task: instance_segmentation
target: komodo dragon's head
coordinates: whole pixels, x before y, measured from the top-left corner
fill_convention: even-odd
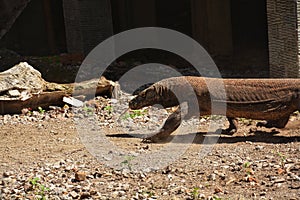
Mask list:
[[[129,105],[130,109],[140,109],[144,107],[153,105],[158,104],[164,107],[164,108],[171,107],[175,106],[179,104],[176,97],[172,91],[159,82],[154,84],[148,88],[139,93],[138,95],[129,102]]]

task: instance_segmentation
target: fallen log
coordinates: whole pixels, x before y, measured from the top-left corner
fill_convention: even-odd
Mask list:
[[[101,95],[106,95],[111,96],[114,85],[114,83],[102,77],[78,83],[60,84],[45,81],[42,77],[40,72],[36,70],[26,62],[23,62],[5,71],[0,73],[0,114],[7,114],[20,113],[24,107],[25,108],[37,109],[38,107],[47,108],[51,105],[57,105],[59,106],[64,104],[63,99],[64,97],[77,96],[81,96],[82,99]]]

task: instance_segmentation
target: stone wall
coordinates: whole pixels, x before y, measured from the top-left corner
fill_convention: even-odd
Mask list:
[[[65,21],[65,25],[67,40],[67,48],[69,53],[82,53],[87,54],[97,45],[109,37],[113,35],[112,18],[111,9],[109,0],[63,0],[63,4]]]
[[[297,30],[299,22],[297,19],[300,9],[300,0],[267,0],[268,28],[269,50],[270,77],[299,77],[299,35]]]

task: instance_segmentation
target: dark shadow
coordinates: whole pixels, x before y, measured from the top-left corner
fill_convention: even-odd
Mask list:
[[[252,142],[258,142],[276,144],[285,143],[289,143],[293,142],[300,141],[300,136],[290,136],[292,137],[286,136],[281,136],[276,134],[281,133],[277,131],[272,131],[268,132],[264,131],[256,131],[250,135],[243,136],[239,136],[231,135],[233,136],[223,135],[218,135],[213,133],[211,134],[204,132],[200,132],[196,134],[195,138],[193,143],[202,144],[204,140],[205,137],[208,137],[212,139],[217,139],[218,137],[218,142],[216,142],[220,144],[223,143],[231,144],[229,143],[247,142],[245,141]],[[188,134],[192,134],[194,133],[190,133]]]
[[[116,138],[140,138],[144,136],[143,134],[133,134],[121,133],[119,134],[112,134],[106,135],[107,137]]]
[[[254,142],[252,143],[258,142],[274,144],[288,143],[300,141],[300,136],[284,136],[276,135],[280,132],[276,131],[272,131],[268,132],[264,131],[257,131],[247,136],[237,136],[220,135],[220,136],[214,133],[199,132],[195,134],[196,133],[189,133],[185,135],[180,135],[176,136],[176,140],[174,135],[169,136],[168,138],[162,141],[158,142],[159,143],[166,143],[170,142],[179,143],[188,143],[189,139],[189,138],[194,137],[193,143],[196,144],[203,144],[205,138],[211,140],[209,141],[214,141],[218,138],[217,143],[221,144],[224,143],[230,144],[234,143],[243,142]],[[117,134],[107,135],[107,137],[128,138],[140,138],[144,136],[145,135],[139,134],[129,134],[123,133],[125,134]]]
[[[250,135],[244,136],[234,136],[221,135],[218,140],[218,144],[224,143],[231,144],[229,143],[246,142],[246,141],[253,142],[259,142],[275,144],[286,143],[295,142],[300,140],[300,136],[294,136],[290,137],[286,136],[283,136],[275,135],[279,132],[271,132],[257,131]],[[194,143],[203,143],[204,137],[218,137],[218,135],[213,134],[209,135],[211,134],[206,135],[206,133],[197,133],[197,134],[194,140]]]

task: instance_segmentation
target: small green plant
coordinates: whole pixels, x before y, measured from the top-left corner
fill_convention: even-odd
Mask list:
[[[130,118],[130,114],[129,113],[125,113],[122,117],[123,120],[128,120],[126,119]]]
[[[219,120],[223,118],[223,116],[217,115],[211,115],[210,118],[212,120]]]
[[[253,121],[254,120],[243,118],[239,118],[239,120],[242,124],[247,125],[251,125]]]
[[[279,156],[281,161],[280,162],[281,165],[283,166],[286,162],[286,156],[280,152],[277,152],[278,157]]]
[[[125,113],[123,117],[124,120],[127,120],[129,118],[133,119],[137,117],[145,115],[148,111],[146,110],[133,110],[128,113]]]
[[[156,194],[152,191],[143,191],[143,193],[142,191],[143,195],[148,196],[146,197],[151,197],[155,195]]]
[[[248,161],[246,161],[243,165],[243,166],[245,169],[244,168],[246,175],[246,177],[250,177],[253,172],[252,168],[250,167],[252,163]]]
[[[29,181],[32,186],[34,191],[35,191],[36,195],[39,195],[40,196],[39,200],[45,200],[47,199],[46,196],[47,191],[51,190],[50,189],[43,185],[39,183],[39,180],[41,180],[37,177],[34,178],[30,180]]]
[[[83,109],[88,115],[92,115],[94,111],[94,108],[89,106],[84,106]]]
[[[204,187],[208,188],[209,186],[210,188],[211,184],[207,182],[207,183],[204,184]]]
[[[108,113],[112,113],[113,111],[113,107],[110,105],[106,105],[108,106],[104,107],[104,110],[108,112]]]
[[[196,187],[194,189],[193,187],[192,196],[193,199],[198,199],[199,197],[199,189],[200,188]]]
[[[33,109],[30,107],[26,108],[23,108],[25,109],[21,112],[24,112],[25,115],[29,116],[33,114]]]
[[[136,157],[132,155],[127,156],[129,155],[125,156],[124,162],[123,160],[121,163],[121,165],[126,166],[127,166],[129,170],[132,170],[132,165],[131,161]]]
[[[38,183],[39,178],[37,177],[34,178],[29,181],[32,186],[36,186]]]
[[[40,114],[44,114],[45,112],[45,111],[42,107],[38,107],[38,111]]]
[[[247,162],[244,163],[244,168],[249,168],[251,164],[251,163],[247,161]]]

